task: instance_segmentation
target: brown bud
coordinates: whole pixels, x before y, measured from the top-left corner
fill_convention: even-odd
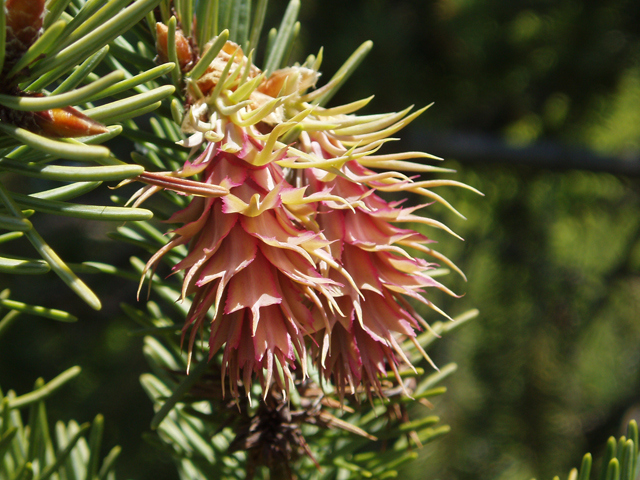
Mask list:
[[[45,9],[45,0],[6,0],[6,41],[8,54],[14,54],[8,57],[22,55],[35,41],[39,37],[42,26]]]
[[[192,51],[188,41],[179,28],[175,33],[176,50],[177,58],[182,71],[186,71],[188,66],[192,61]],[[168,48],[167,44],[168,40],[168,27],[159,22],[156,25],[157,49],[160,59],[164,61],[168,60]]]
[[[227,41],[217,56],[208,67],[203,75],[196,82],[197,86],[204,95],[208,95],[218,82],[222,72],[226,66],[227,62],[231,59],[231,55],[236,54],[234,62],[238,67],[245,59],[243,51],[235,42]],[[260,71],[253,65],[249,75],[249,79],[253,78],[258,75]]]
[[[72,107],[66,107],[34,112],[34,119],[36,124],[41,131],[37,132],[45,136],[54,137],[77,137],[90,136],[108,132],[108,129],[100,123],[88,117]]]

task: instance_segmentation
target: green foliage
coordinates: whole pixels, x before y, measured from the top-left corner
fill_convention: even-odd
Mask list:
[[[622,436],[616,441],[615,437],[610,437],[607,443],[604,455],[600,462],[600,472],[593,477],[597,480],[635,480],[640,474],[640,466],[638,462],[638,424],[632,419],[627,428],[627,436]],[[580,470],[574,468],[568,476],[568,480],[588,480],[591,478],[592,462],[592,456],[588,452],[583,458]],[[553,480],[560,480],[560,477],[555,476]]]
[[[45,480],[50,478],[54,480],[115,480],[114,463],[120,452],[120,448],[115,446],[100,463],[100,451],[104,425],[104,421],[101,415],[96,416],[92,423],[79,424],[72,420],[66,424],[61,421],[56,422],[55,431],[51,433],[45,404],[45,400],[67,382],[80,373],[80,367],[73,367],[47,383],[41,378],[37,380],[32,392],[18,396],[11,389],[4,396],[0,390],[0,480]],[[28,409],[28,418],[24,424],[20,409]]]
[[[73,107],[109,126],[106,133],[72,139],[50,138],[3,120],[0,124],[0,226],[2,251],[27,240],[38,253],[34,258],[2,252],[0,273],[42,276],[53,270],[86,302],[97,309],[101,302],[77,276],[106,272],[136,283],[144,262],[134,258],[133,269],[98,263],[70,264],[50,248],[41,221],[55,215],[120,222],[112,237],[152,253],[165,243],[164,228],[140,219],[166,219],[172,211],[186,205],[185,198],[169,192],[149,200],[149,210],[125,206],[127,193],[112,197],[116,207],[76,200],[104,183],[134,178],[143,171],[172,171],[188,157],[185,149],[174,144],[183,137],[178,127],[182,108],[181,88],[190,80],[175,68],[176,52],[168,51],[172,62],[156,66],[153,10],[157,5],[165,23],[188,30],[190,12],[213,20],[195,25],[199,46],[216,37],[221,47],[227,33],[270,70],[288,63],[303,43],[313,49],[318,38],[327,46],[326,72],[335,71],[334,89],[316,101],[325,104],[372,45],[365,43],[342,69],[331,61],[361,43],[362,23],[374,38],[379,56],[356,72],[354,85],[338,93],[351,99],[375,92],[390,110],[404,103],[438,101],[436,114],[422,120],[428,125],[489,131],[521,145],[547,138],[563,138],[586,143],[602,151],[624,152],[637,145],[637,65],[629,68],[639,41],[628,24],[635,17],[632,2],[615,2],[592,7],[571,2],[526,6],[479,2],[290,2],[282,21],[271,22],[265,1],[181,1],[173,13],[167,1],[48,1],[43,34],[7,72],[12,89],[0,88],[0,105],[24,115],[40,110]],[[472,246],[447,247],[474,281],[458,288],[483,309],[484,317],[461,333],[458,341],[434,354],[453,357],[462,366],[448,403],[437,408],[458,424],[431,462],[455,478],[509,478],[554,470],[583,447],[583,428],[613,429],[618,418],[613,413],[634,403],[637,380],[636,272],[638,264],[637,189],[633,180],[573,172],[561,174],[485,166],[465,169],[464,180],[489,194],[487,200],[454,199],[470,220],[456,229]],[[154,375],[143,375],[143,384],[158,411],[154,424],[159,431],[147,439],[174,457],[183,478],[217,478],[219,470],[236,477],[247,456],[227,449],[239,434],[230,427],[222,428],[211,403],[195,397],[179,372],[187,366],[176,336],[189,303],[177,304],[176,278],[153,282],[153,296],[167,301],[169,316],[151,302],[145,312],[123,307],[143,325],[139,335],[160,335],[162,343],[145,337],[145,350]],[[301,461],[305,472],[323,478],[384,477],[427,448],[397,455],[409,441],[403,429],[414,428],[424,444],[445,430],[417,411],[418,425],[369,415],[368,404],[352,405],[354,412],[330,411],[380,438],[377,443],[354,441],[358,434],[306,425],[302,430],[323,465],[323,477],[304,455]],[[76,318],[68,313],[17,301],[2,291],[0,306],[9,311],[0,321],[0,336],[25,312],[68,322]],[[619,478],[628,479],[623,448],[610,443],[611,459],[597,479],[615,478],[613,456],[617,459]],[[47,453],[30,459],[35,476],[56,461]],[[114,140],[135,143],[132,161],[115,152]],[[60,448],[80,429],[72,422],[61,430]],[[15,443],[30,436],[26,427],[9,441],[27,451],[30,445]],[[587,461],[568,478],[588,479]],[[299,8],[310,33],[300,32],[296,17]],[[177,262],[185,252],[178,249],[166,258]],[[444,391],[427,385],[424,397]],[[20,298],[26,302],[48,304],[46,299]],[[375,400],[373,410],[390,407]],[[444,366],[433,382],[451,370]],[[199,363],[189,378],[196,383]],[[151,121],[137,119],[153,112]],[[268,32],[262,25],[280,25]],[[257,408],[243,410],[256,416]]]
[[[119,35],[133,28],[160,0],[138,0],[126,8],[127,2],[111,2],[101,8],[99,2],[73,4],[64,12],[65,2],[58,2],[49,8],[44,18],[44,31],[11,66],[6,63],[0,88],[0,102],[3,120],[0,124],[1,172],[6,172],[0,185],[0,227],[10,231],[11,241],[23,237],[29,241],[42,259],[18,258],[7,255],[0,257],[4,273],[23,274],[42,274],[52,269],[69,287],[92,307],[98,310],[101,306],[99,299],[47,243],[27,217],[40,214],[72,216],[77,218],[106,221],[133,221],[151,217],[151,212],[143,209],[75,204],[68,201],[86,193],[106,181],[116,181],[135,177],[143,172],[143,167],[123,162],[101,144],[112,139],[122,132],[122,126],[116,124],[159,108],[161,100],[173,92],[173,87],[154,85],[153,80],[173,69],[173,64],[162,65],[134,75],[124,68],[115,69],[101,78],[94,73],[102,61],[112,66],[117,64],[117,53],[110,53],[109,43],[116,46],[115,52],[133,48]],[[50,190],[31,190],[25,195],[8,188],[9,184],[16,183],[21,176],[63,182],[68,185]],[[103,132],[86,134],[91,130],[92,120],[111,124]],[[57,139],[46,133],[52,124],[66,137],[80,137]],[[73,106],[82,106],[84,118],[74,113]]]

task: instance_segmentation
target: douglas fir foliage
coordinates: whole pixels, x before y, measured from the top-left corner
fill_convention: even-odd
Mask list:
[[[174,457],[182,478],[391,478],[402,464],[417,457],[416,449],[449,431],[435,416],[422,417],[412,403],[433,407],[427,398],[446,392],[437,384],[456,369],[454,364],[435,369],[425,350],[435,339],[477,315],[475,311],[429,325],[422,315],[430,309],[447,317],[428,297],[430,287],[454,294],[434,278],[457,266],[432,248],[423,227],[436,227],[456,235],[444,225],[421,214],[434,201],[456,211],[432,189],[442,186],[472,187],[450,180],[420,179],[417,174],[449,171],[423,163],[436,158],[421,152],[381,153],[390,138],[424,111],[356,115],[372,98],[334,107],[327,104],[372,46],[366,41],[327,83],[320,82],[321,51],[300,64],[288,62],[299,31],[299,0],[291,0],[279,28],[266,33],[266,48],[260,48],[267,0],[5,0],[0,11],[0,227],[10,232],[0,236],[0,243],[27,238],[41,258],[0,257],[0,271],[15,274],[43,274],[52,270],[93,309],[101,303],[76,273],[108,273],[145,283],[166,308],[149,299],[143,309],[123,304],[124,312],[143,327],[144,351],[153,372],[140,379],[157,410],[147,440]],[[43,399],[79,371],[76,366],[45,386],[40,379],[32,393],[0,395],[0,478],[112,479],[116,447],[99,466],[102,417],[96,417],[87,443],[81,436],[90,426],[56,424],[57,452],[51,439]],[[97,263],[68,265],[49,247],[28,218],[42,213],[122,222],[112,237],[147,249],[144,260],[131,258],[132,271]],[[130,199],[113,196],[116,207],[69,203],[105,181],[142,185]],[[9,300],[9,291],[0,292],[0,307],[10,310],[0,321],[0,335],[24,312],[64,321],[75,321],[69,313]],[[42,191],[21,192],[10,188],[18,175],[65,184]],[[123,161],[101,144],[115,138],[130,146],[133,163]],[[637,452],[637,430],[630,447],[623,441],[621,463],[631,472]],[[404,205],[403,194],[425,199],[426,205]],[[23,426],[19,409],[30,405],[29,426]],[[151,223],[152,212],[164,223]],[[156,270],[166,278],[149,278]]]
[[[423,111],[356,116],[371,98],[338,107],[326,104],[371,47],[370,41],[362,45],[328,83],[318,89],[322,51],[301,64],[287,65],[297,34],[299,1],[290,2],[279,29],[270,31],[264,55],[259,47],[267,3],[126,0],[6,1],[0,20],[4,42],[0,88],[1,187],[3,242],[26,237],[43,259],[3,256],[0,265],[6,273],[35,274],[52,270],[93,308],[100,308],[99,300],[75,273],[107,272],[130,278],[149,273],[167,261],[174,274],[149,286],[178,311],[174,320],[149,301],[147,314],[125,305],[125,311],[152,332],[164,335],[164,345],[148,337],[144,348],[155,375],[144,375],[142,384],[159,408],[153,423],[184,477],[233,478],[266,475],[276,478],[358,475],[383,477],[395,475],[397,466],[417,456],[407,448],[419,446],[446,432],[449,427],[433,427],[438,417],[410,420],[406,405],[415,400],[430,406],[427,398],[445,391],[434,385],[456,369],[451,364],[421,380],[421,361],[430,361],[424,349],[437,337],[475,315],[474,311],[453,322],[428,324],[417,310],[420,304],[439,310],[424,294],[430,286],[452,293],[433,277],[445,271],[416,255],[420,254],[458,270],[452,262],[430,248],[426,235],[401,226],[410,222],[450,230],[440,223],[415,213],[423,206],[402,206],[402,191],[451,206],[431,189],[445,185],[466,186],[450,180],[422,180],[397,171],[424,173],[448,171],[420,162],[433,157],[423,153],[382,154],[378,150],[398,131]],[[38,234],[28,217],[44,213],[125,222],[112,237],[158,250],[146,263],[133,259],[135,273],[100,264],[66,265]],[[68,203],[106,180],[145,184],[130,200],[133,206],[106,207]],[[68,313],[12,301],[4,291],[1,305],[11,310],[0,323],[2,332],[24,311],[68,322],[76,319]],[[60,460],[45,468],[52,457],[33,459],[28,455],[12,460],[10,479],[29,468],[36,474],[70,475]],[[46,191],[19,192],[7,187],[15,174],[66,183]],[[135,165],[124,162],[100,144],[120,135],[128,139]],[[146,221],[153,215],[138,206],[147,199],[158,217],[173,225],[168,236]],[[195,347],[198,334],[209,336],[209,346]],[[13,443],[5,422],[3,442]]]

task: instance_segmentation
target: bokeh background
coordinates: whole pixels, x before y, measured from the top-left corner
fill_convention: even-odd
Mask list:
[[[376,95],[366,110],[371,113],[436,103],[404,131],[388,151],[420,149],[445,158],[444,166],[459,170],[453,177],[482,190],[485,198],[459,189],[443,188],[441,193],[468,218],[464,221],[436,204],[429,211],[465,238],[464,243],[437,230],[429,231],[441,249],[467,273],[468,283],[452,274],[446,283],[464,296],[459,300],[433,294],[433,301],[454,316],[476,306],[481,316],[438,344],[434,356],[439,365],[455,360],[460,368],[448,382],[449,392],[436,403],[434,411],[453,427],[449,435],[421,452],[421,459],[406,468],[406,478],[479,479],[550,479],[557,474],[566,475],[587,450],[597,455],[609,435],[620,435],[629,418],[640,418],[640,118],[640,3],[632,0],[555,1],[437,0],[302,0],[300,39],[293,54],[299,61],[324,46],[323,78],[328,79],[363,41],[373,39],[374,49],[332,102],[336,104]],[[140,479],[177,478],[169,462],[141,440],[153,413],[137,379],[147,369],[141,353],[142,338],[129,333],[136,327],[120,313],[119,302],[135,303],[135,283],[99,277],[85,277],[102,298],[105,309],[96,313],[82,306],[53,275],[44,277],[0,278],[0,286],[13,288],[12,298],[70,310],[81,320],[69,326],[25,315],[0,341],[0,386],[25,393],[39,375],[49,379],[76,363],[83,367],[83,374],[51,401],[51,417],[86,421],[100,411],[107,419],[105,446],[123,445],[119,477]],[[96,260],[126,265],[130,255],[145,253],[109,240],[105,234],[116,225],[78,223],[63,217],[38,223],[44,235],[67,261]],[[287,2],[272,0],[267,25],[276,27]],[[116,144],[125,159],[128,145]]]

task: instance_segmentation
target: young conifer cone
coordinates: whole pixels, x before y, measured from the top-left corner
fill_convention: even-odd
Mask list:
[[[398,363],[410,364],[399,343],[415,337],[417,330],[429,327],[409,301],[414,300],[439,311],[424,295],[429,287],[452,293],[428,274],[436,265],[414,255],[420,251],[458,270],[449,260],[429,247],[431,239],[402,225],[420,223],[451,231],[439,222],[415,213],[426,205],[403,207],[401,201],[386,201],[379,193],[408,192],[449,205],[430,189],[445,185],[471,188],[451,180],[420,180],[396,171],[433,172],[441,169],[409,160],[436,158],[421,152],[380,155],[377,151],[394,134],[426,110],[362,116],[355,115],[371,98],[332,108],[318,106],[322,97],[337,87],[338,79],[316,90],[321,54],[302,64],[266,73],[257,68],[239,46],[228,40],[200,77],[188,76],[194,63],[189,41],[178,28],[175,37],[180,66],[186,73],[186,110],[181,128],[188,138],[181,143],[192,152],[184,167],[138,193],[138,203],[162,187],[185,193],[193,192],[193,180],[185,189],[185,177],[195,176],[211,192],[193,196],[187,208],[174,214],[168,222],[179,224],[168,243],[149,260],[144,271],[153,270],[162,256],[179,245],[187,245],[189,254],[172,269],[184,272],[182,297],[194,297],[183,332],[190,354],[198,332],[210,327],[209,358],[223,351],[223,384],[226,375],[231,392],[237,398],[241,381],[249,393],[253,377],[257,377],[266,395],[272,386],[286,392],[295,375],[306,376],[309,363],[314,362],[325,377],[333,381],[341,396],[364,386],[368,394],[383,394],[378,376],[397,371]],[[159,57],[167,56],[167,28],[160,24],[157,29]]]

